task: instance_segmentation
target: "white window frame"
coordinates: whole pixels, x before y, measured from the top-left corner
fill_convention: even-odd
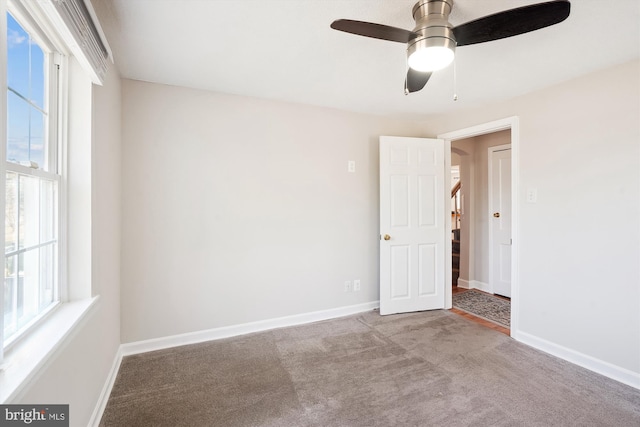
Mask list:
[[[64,106],[60,111],[58,135],[60,143],[57,162],[61,178],[58,197],[59,209],[59,289],[60,303],[6,352],[0,347],[0,403],[19,403],[43,369],[76,334],[80,332],[101,304],[99,290],[92,288],[91,229],[91,198],[92,84],[101,85],[108,69],[107,59],[112,61],[111,50],[89,0],[0,0],[0,58],[6,58],[6,13],[9,5],[23,9],[51,37],[50,41],[62,54],[61,58],[59,102]],[[6,104],[7,84],[6,59],[0,62],[0,134],[6,134]],[[0,175],[6,175],[6,144],[0,144]],[[5,186],[0,186],[0,203],[4,213]],[[0,241],[4,240],[4,227],[0,227]],[[0,295],[0,304],[3,308],[3,291]]]
[[[47,168],[34,169],[6,160],[7,116],[6,112],[8,87],[7,78],[7,61],[2,61],[0,76],[2,80],[2,118],[0,129],[3,136],[0,153],[0,175],[6,179],[7,172],[33,176],[57,182],[56,214],[57,218],[57,254],[54,268],[56,272],[55,278],[53,303],[20,329],[6,343],[4,336],[4,290],[0,295],[0,353],[0,363],[4,353],[26,336],[62,303],[67,301],[68,292],[66,277],[67,248],[66,239],[66,178],[66,131],[68,78],[66,52],[64,45],[51,27],[46,24],[38,10],[28,8],[29,3],[16,0],[1,0],[0,7],[3,22],[2,30],[6,35],[7,27],[6,17],[7,11],[34,38],[45,54],[48,67],[46,90],[48,110],[47,119],[48,141],[46,155]],[[5,211],[5,187],[3,184],[0,199],[3,216]],[[0,53],[7,59],[7,40],[3,37]],[[0,233],[0,239],[4,241],[4,225]],[[53,143],[55,150],[49,149]]]

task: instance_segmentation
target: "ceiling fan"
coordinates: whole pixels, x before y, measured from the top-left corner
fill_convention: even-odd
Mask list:
[[[454,0],[420,0],[414,6],[412,12],[416,25],[412,31],[380,24],[345,19],[335,20],[330,28],[358,35],[407,44],[408,71],[405,81],[405,94],[419,91],[425,86],[433,72],[446,67],[453,61],[456,47],[471,45],[506,38],[536,30],[562,22],[570,15],[570,2],[566,0],[557,0],[520,7],[493,14],[453,27],[448,21],[448,17],[453,7]]]

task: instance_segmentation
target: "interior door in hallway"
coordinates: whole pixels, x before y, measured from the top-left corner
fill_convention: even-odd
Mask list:
[[[445,298],[445,270],[446,266],[445,247],[445,172],[444,141],[439,139],[408,138],[402,137],[380,137],[380,315],[444,308]]]
[[[511,297],[511,171],[511,150],[510,145],[489,147],[489,183],[490,227],[490,286],[495,294]]]

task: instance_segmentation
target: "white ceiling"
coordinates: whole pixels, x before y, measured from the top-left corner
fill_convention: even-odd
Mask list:
[[[573,0],[570,18],[557,25],[508,39],[458,48],[456,54],[457,86],[458,101],[453,101],[454,67],[436,72],[423,90],[407,96],[402,93],[406,67],[405,45],[352,35],[329,29],[330,22],[340,18],[360,20],[413,29],[411,9],[416,0],[93,0],[103,17],[103,26],[122,76],[133,79],[361,112],[414,118],[420,116],[476,106],[491,101],[509,98],[640,57],[640,2],[636,0]],[[538,2],[534,0],[456,0],[450,21],[454,26],[492,13]]]

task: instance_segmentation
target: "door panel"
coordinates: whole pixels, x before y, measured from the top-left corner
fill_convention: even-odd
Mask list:
[[[419,208],[418,223],[419,227],[436,227],[436,216],[437,218],[436,207],[434,201],[437,195],[437,191],[436,187],[437,183],[433,176],[418,176],[418,197],[419,199],[418,204]]]
[[[419,296],[428,296],[435,295],[437,291],[437,272],[439,272],[436,262],[438,261],[437,252],[437,245],[429,244],[419,245]]]
[[[396,137],[380,137],[380,144],[380,274],[380,314],[386,314],[444,308],[445,251],[444,154],[444,140]],[[385,234],[389,236],[389,240],[384,239]]]
[[[392,299],[407,298],[410,296],[409,290],[410,272],[410,246],[391,246],[391,258],[390,262],[393,267],[391,270],[391,295]]]
[[[391,176],[390,179],[391,214],[391,226],[395,228],[405,227],[409,227],[409,212],[410,208],[409,201],[409,178],[406,176]]]

